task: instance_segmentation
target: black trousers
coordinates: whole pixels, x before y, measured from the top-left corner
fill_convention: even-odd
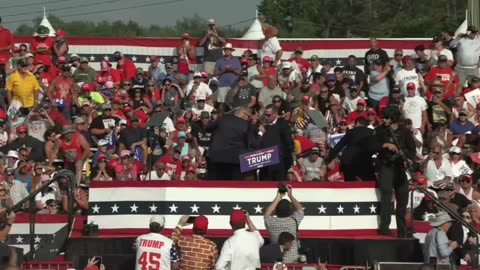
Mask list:
[[[392,190],[395,195],[396,201],[395,218],[396,216],[397,229],[399,237],[405,237],[407,232],[406,217],[406,212],[408,201],[408,183],[404,168],[397,164],[382,164],[384,163],[378,165],[378,179],[381,196],[380,203],[380,223],[379,230],[386,230],[389,228],[391,221],[391,215],[393,214],[392,195]]]
[[[213,162],[209,160],[207,160],[207,180],[215,180],[219,181],[222,180],[243,180],[243,174],[241,173],[240,166],[239,164],[231,164],[227,163]]]
[[[259,178],[260,181],[283,181],[287,180],[287,172],[289,168],[286,168],[284,160],[280,160],[280,163],[263,168],[260,169]]]

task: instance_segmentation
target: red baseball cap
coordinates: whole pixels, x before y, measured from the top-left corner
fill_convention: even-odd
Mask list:
[[[369,108],[367,112],[369,114],[375,114],[376,115],[377,114],[375,110],[376,109],[370,108]]]
[[[203,216],[205,215],[201,215],[197,217],[196,217],[194,221],[193,227],[193,231],[196,233],[204,233],[207,231],[209,222],[207,217]]]
[[[95,89],[93,84],[91,83],[84,83],[81,88],[82,91],[87,92],[87,91],[89,92],[93,92],[94,90]]]
[[[106,155],[104,154],[99,154],[98,156],[98,160],[106,160]]]
[[[245,225],[246,223],[246,217],[245,213],[241,210],[233,210],[230,216],[230,224],[233,225]]]
[[[133,111],[133,108],[131,106],[127,106],[125,107],[124,107],[123,111],[126,113]]]
[[[64,56],[60,56],[59,58],[58,56],[57,63],[66,63],[66,58]]]
[[[17,127],[16,126],[16,131],[17,133],[22,132],[27,132],[28,130],[26,126],[25,125],[21,125]]]
[[[66,33],[65,32],[63,29],[59,29],[61,30],[57,30],[55,33],[56,36],[65,36]]]
[[[411,62],[413,62],[413,58],[412,57],[407,55],[408,56],[404,56],[402,60],[404,63]]]
[[[13,47],[12,50],[12,52],[20,52],[20,48],[18,47]]]
[[[184,39],[189,39],[190,37],[191,36],[187,33],[184,33],[184,35],[183,33],[181,37]]]
[[[416,87],[415,83],[411,82],[409,82],[406,87],[408,89],[416,89]]]
[[[102,60],[101,63],[101,71],[106,71],[110,66],[111,68],[111,66],[110,62],[106,60]]]
[[[185,122],[185,118],[181,117],[179,117],[176,119],[176,123],[179,124],[184,124]]]
[[[272,62],[272,58],[270,56],[267,56],[263,57],[263,62]]]
[[[121,99],[118,97],[113,97],[112,100],[113,103],[121,103]]]
[[[187,170],[187,173],[195,173],[196,171],[197,170],[193,167],[189,167]]]
[[[208,74],[205,70],[201,70],[200,73],[202,77],[207,77],[208,75]]]
[[[302,97],[302,102],[309,103],[310,103],[311,99],[311,97],[306,95]]]
[[[364,99],[360,99],[357,101],[357,105],[359,105],[366,106],[366,101]]]

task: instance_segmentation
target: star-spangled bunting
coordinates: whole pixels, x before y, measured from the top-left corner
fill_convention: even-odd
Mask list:
[[[31,243],[32,242],[37,245],[42,245],[47,244],[52,242],[55,237],[54,235],[50,234],[37,234],[33,236],[32,235],[31,239],[29,234],[10,234],[7,236],[6,243],[9,245],[27,245]]]
[[[151,64],[151,55],[143,55],[137,54],[133,55],[129,54],[124,54],[124,56],[129,58],[137,64]],[[110,57],[113,55],[105,54],[83,54],[79,53],[78,56],[88,58],[90,62],[100,62],[101,60],[105,60],[110,61]],[[171,55],[158,55],[161,64],[171,63],[174,64],[178,63],[178,57]],[[343,63],[347,63],[347,58],[321,58],[332,63],[335,63],[335,66],[343,66]],[[357,66],[363,66],[364,62],[363,58],[359,57],[357,61],[358,61]],[[203,56],[197,56],[196,63],[199,64],[203,63]]]
[[[130,215],[134,214],[145,215],[153,214],[174,215],[184,214],[185,215],[195,214],[202,215],[228,215],[234,210],[246,210],[253,215],[264,215],[264,210],[271,202],[236,202],[212,201],[214,202],[200,201],[191,202],[185,201],[131,201],[97,202],[91,204],[88,215]],[[306,216],[331,216],[354,215],[379,215],[379,202],[306,202],[301,204],[304,206],[304,212]]]

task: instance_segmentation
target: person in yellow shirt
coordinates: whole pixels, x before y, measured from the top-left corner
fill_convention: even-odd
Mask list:
[[[21,105],[20,112],[24,115],[28,115],[31,108],[35,106],[38,102],[38,94],[41,87],[40,86],[34,74],[28,71],[28,64],[25,59],[21,59],[18,63],[18,69],[8,77],[6,85],[7,98],[8,104],[11,104],[13,100],[17,100]]]

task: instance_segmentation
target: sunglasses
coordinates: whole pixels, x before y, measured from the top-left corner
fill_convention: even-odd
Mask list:
[[[463,218],[467,219],[471,219],[472,217],[468,215],[462,215]]]
[[[102,111],[112,111],[112,109],[105,109]]]
[[[154,87],[154,85],[153,84],[149,84],[148,87]]]
[[[281,103],[281,100],[273,100],[274,103]]]
[[[403,54],[394,54],[394,56],[403,56]]]
[[[466,117],[468,115],[466,114],[459,114],[459,116],[463,116]]]
[[[163,112],[160,110],[156,110],[153,112],[158,113]]]
[[[164,84],[164,86],[170,86],[172,84]]]
[[[20,51],[28,51],[25,49],[20,49]]]
[[[472,181],[463,179],[458,182],[462,183],[469,183]]]
[[[192,77],[195,79],[201,79],[201,76],[194,76],[196,77]]]
[[[133,84],[127,83],[129,84],[124,84],[124,86],[131,86]]]
[[[430,153],[437,154],[442,154],[442,152],[437,152],[433,151]]]
[[[328,91],[320,91],[320,93],[328,93]]]
[[[26,134],[28,132],[19,132],[16,134]]]
[[[454,189],[450,188],[448,189],[445,190],[447,191],[454,191]]]

